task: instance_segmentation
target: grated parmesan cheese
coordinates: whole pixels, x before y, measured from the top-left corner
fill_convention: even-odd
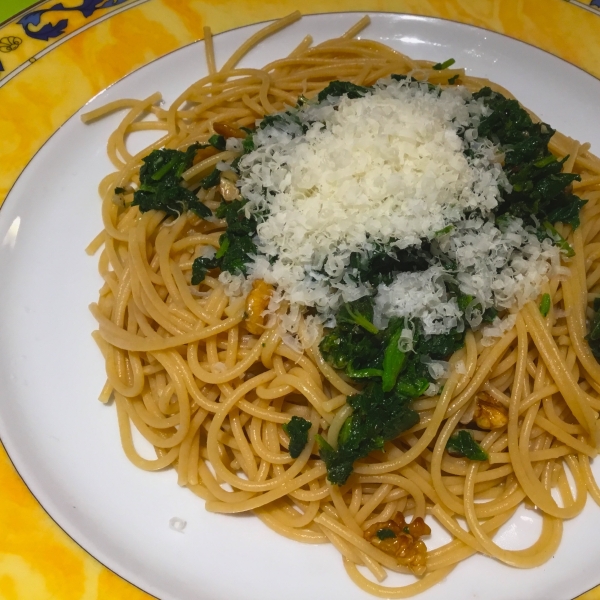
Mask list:
[[[426,334],[430,335],[434,334],[445,333],[462,323],[461,319],[462,315],[455,298],[447,298],[446,288],[443,282],[444,270],[438,266],[434,266],[422,272],[408,273],[400,273],[391,285],[382,284],[378,286],[374,309],[374,324],[379,328],[386,328],[390,317],[420,318]]]
[[[259,255],[249,269],[250,278],[261,278],[278,286],[287,301],[317,308],[322,313],[331,313],[343,302],[355,300],[369,293],[368,288],[347,278],[350,255],[355,251],[366,257],[379,245],[390,245],[402,248],[420,243],[421,238],[432,238],[437,231],[462,218],[465,211],[477,208],[489,211],[498,204],[499,184],[508,185],[491,143],[477,140],[475,128],[486,108],[462,88],[445,90],[438,96],[430,93],[425,85],[414,85],[388,80],[379,84],[374,93],[355,99],[341,98],[335,108],[330,104],[308,105],[294,111],[288,123],[258,129],[254,137],[256,149],[241,160],[240,194],[249,200],[245,210],[258,216],[265,210],[269,213],[258,226],[257,246]],[[469,147],[475,156],[470,160],[463,153]]]
[[[248,266],[248,277],[223,272],[220,277],[228,296],[246,296],[253,278],[276,285],[266,315],[280,314],[278,326],[285,343],[296,350],[315,338],[320,325],[333,326],[339,305],[370,295],[374,297],[374,325],[383,329],[391,317],[420,318],[426,336],[440,334],[464,327],[463,316],[472,329],[481,328],[485,309],[517,309],[539,294],[548,277],[563,273],[558,249],[547,239],[542,242],[516,218],[504,219],[499,226],[491,213],[498,205],[501,189],[511,190],[501,164],[503,157],[490,140],[478,137],[477,126],[489,109],[461,86],[431,92],[427,85],[389,79],[378,82],[371,93],[359,98],[331,98],[287,111],[253,134],[255,149],[240,160],[238,187],[246,200],[246,217],[253,215],[259,222],[254,242],[258,251]],[[354,252],[364,259],[383,248],[420,247],[424,239],[430,241],[433,257],[427,271],[395,274],[393,281],[375,288],[358,280],[349,260]],[[488,343],[515,325],[511,315],[483,328],[483,344]],[[463,311],[445,289],[449,281],[474,300]],[[446,365],[432,364],[427,366],[435,380],[445,377]],[[305,306],[316,309],[316,316],[310,316],[310,335],[301,318]],[[412,330],[403,330],[400,343],[405,350],[412,348]]]

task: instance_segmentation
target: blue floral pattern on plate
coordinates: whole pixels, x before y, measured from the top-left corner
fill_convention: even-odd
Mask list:
[[[86,18],[90,17],[98,10],[111,8],[124,3],[129,0],[83,0],[79,6],[71,7],[66,7],[61,3],[56,4],[46,9],[35,10],[26,14],[17,23],[22,26],[26,35],[32,38],[44,41],[48,41],[58,37],[64,33],[68,25],[68,18],[63,18],[55,22],[48,21],[38,29],[33,29],[38,27],[42,22],[44,16],[48,13],[57,13],[80,12]]]

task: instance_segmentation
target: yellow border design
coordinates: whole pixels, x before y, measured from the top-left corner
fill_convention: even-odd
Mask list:
[[[135,7],[151,0],[121,0],[121,4],[105,8],[101,6],[87,17],[75,12],[67,13],[69,17],[64,31],[46,40],[33,37],[28,33],[25,25],[20,23],[29,17],[54,8],[59,3],[52,1],[43,1],[17,15],[0,27],[0,88],[26,68],[57,47],[83,31],[119,13]],[[16,40],[17,42],[12,49],[6,44],[2,44],[2,40]],[[46,13],[40,16],[40,26],[44,26],[44,17],[55,13]],[[67,5],[67,10],[78,6],[67,3],[60,3]],[[53,24],[47,21],[46,26]],[[31,33],[36,33],[34,28]]]
[[[401,12],[444,18],[485,28],[525,41],[553,53],[600,78],[600,20],[588,0],[449,0],[302,0],[279,0],[275,2],[260,0],[130,0],[87,17],[71,14],[68,27],[61,36],[48,41],[24,39],[23,28],[17,22],[24,14],[0,26],[0,39],[11,36],[22,38],[22,43],[8,52],[0,50],[0,60],[5,68],[0,89],[0,204],[34,154],[64,122],[92,97],[127,74],[155,59],[203,37],[203,26],[208,23],[216,33],[251,23],[273,19],[289,13],[301,6],[305,13],[348,11],[378,11]],[[7,454],[0,448],[0,600],[146,600],[150,597],[105,568],[73,542],[50,518],[35,500],[12,466]],[[71,7],[79,6],[83,0],[51,0],[35,6],[37,10],[60,2]],[[586,600],[600,600],[600,587],[580,597]]]

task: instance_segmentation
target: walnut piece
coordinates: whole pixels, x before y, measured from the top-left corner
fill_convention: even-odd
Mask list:
[[[230,202],[236,200],[240,198],[240,193],[236,185],[232,182],[225,178],[221,178],[219,186],[219,190],[222,197],[226,202]]]
[[[505,426],[508,422],[508,413],[506,408],[499,402],[486,393],[482,393],[478,394],[474,414],[474,418],[475,422],[480,429],[487,430],[496,429]]]
[[[395,557],[399,565],[409,568],[415,575],[420,576],[426,572],[426,561],[427,549],[425,544],[419,537],[431,534],[431,530],[421,517],[414,518],[408,525],[402,513],[398,512],[393,520],[372,524],[363,534],[366,540],[385,553]]]
[[[255,280],[253,283],[253,289],[247,297],[245,311],[247,317],[245,323],[246,328],[250,333],[258,335],[262,334],[264,327],[264,320],[262,314],[268,306],[274,287],[261,280]]]

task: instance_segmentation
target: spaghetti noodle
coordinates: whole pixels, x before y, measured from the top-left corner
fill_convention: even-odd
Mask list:
[[[588,494],[600,505],[600,490],[589,465],[597,453],[597,419],[600,408],[600,368],[585,339],[591,301],[600,296],[600,160],[589,152],[589,147],[556,132],[549,145],[556,157],[569,156],[562,170],[581,174],[573,187],[585,201],[580,228],[556,227],[576,252],[569,264],[571,275],[551,278],[541,290],[551,298],[546,317],[532,301],[517,314],[516,324],[490,347],[483,346],[481,334],[470,331],[450,362],[455,367],[438,396],[414,401],[419,423],[355,465],[354,473],[343,486],[332,485],[313,445],[318,431],[333,444],[350,412],[346,398],[359,390],[323,360],[317,341],[301,352],[286,345],[276,327],[256,334],[245,317],[245,298],[228,296],[220,280],[207,274],[200,286],[190,286],[193,262],[209,246],[218,251],[224,220],[200,218],[190,211],[171,216],[130,205],[143,157],[156,148],[185,149],[225,129],[252,127],[257,119],[295,105],[300,95],[312,98],[334,78],[367,86],[395,72],[444,86],[450,77],[473,92],[487,85],[509,97],[509,93],[486,80],[466,76],[463,69],[435,70],[431,62],[414,60],[377,42],[354,38],[369,21],[364,18],[346,34],[313,47],[308,35],[289,56],[255,70],[235,66],[252,47],[299,18],[297,12],[268,26],[248,39],[218,71],[209,30],[205,34],[208,75],[188,87],[167,110],[159,106],[160,95],[113,102],[84,116],[85,122],[122,109],[128,112],[108,141],[108,154],[116,169],[100,183],[104,230],[87,249],[91,254],[102,247],[98,268],[105,282],[91,311],[100,325],[94,336],[106,361],[107,381],[99,399],[105,403],[114,397],[123,449],[133,464],[146,471],[175,467],[179,482],[204,500],[208,511],[224,513],[254,512],[268,527],[289,538],[309,544],[332,543],[341,553],[347,573],[358,586],[377,597],[402,598],[421,593],[445,577],[457,563],[479,552],[516,567],[531,568],[548,560],[559,545],[564,521],[581,513]],[[407,565],[363,536],[373,524],[391,522],[400,512],[414,520],[435,518],[454,540],[426,553],[426,572],[404,588],[382,586],[387,570],[409,572]],[[447,441],[461,424],[472,420],[474,401],[483,394],[492,399],[507,413],[507,425],[478,433],[477,440],[489,458],[482,462],[453,457],[446,452]],[[544,518],[539,540],[526,550],[508,551],[494,543],[494,535],[522,504],[537,506]],[[228,149],[200,154],[183,176],[190,188],[219,164],[237,156]],[[283,427],[294,415],[310,422],[309,442],[295,459],[287,452],[290,440]],[[163,132],[154,144],[132,156],[126,145],[127,135],[144,129]],[[132,424],[156,450],[156,460],[143,459],[133,445]],[[215,209],[222,186],[204,193],[204,204]],[[364,565],[377,583],[356,568]],[[459,526],[458,517],[466,518],[468,531]]]

